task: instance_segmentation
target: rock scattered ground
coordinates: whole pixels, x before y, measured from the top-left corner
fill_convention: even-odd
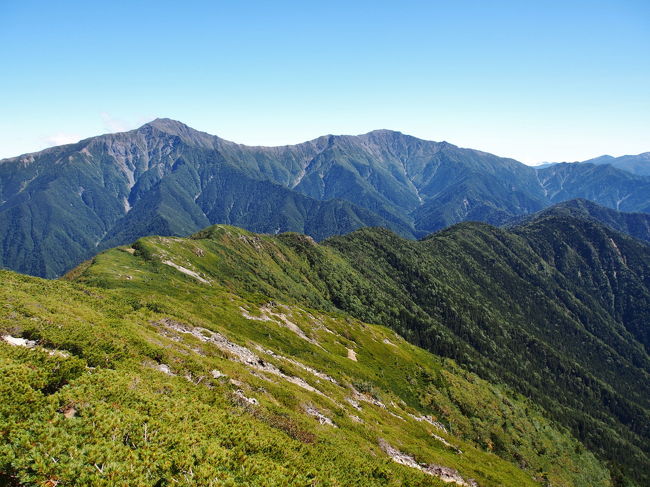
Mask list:
[[[52,356],[59,356],[65,358],[69,357],[70,355],[68,352],[57,350],[48,349],[43,347],[40,347],[36,341],[27,339],[20,337],[16,337],[9,335],[4,335],[0,338],[5,342],[9,344],[9,345],[22,347],[34,350],[38,350],[43,351]]]
[[[295,384],[306,390],[322,395],[324,394],[299,377],[287,375],[274,365],[263,360],[249,349],[243,346],[233,343],[220,333],[211,331],[201,327],[192,327],[170,319],[162,319],[155,324],[165,327],[178,333],[189,334],[204,342],[214,345],[234,359],[250,368],[277,376],[287,381]]]
[[[439,465],[419,463],[413,456],[404,453],[393,447],[384,440],[380,438],[379,443],[380,448],[396,462],[406,466],[420,470],[430,475],[435,476],[444,482],[449,483],[453,483],[465,487],[479,487],[478,483],[472,479],[464,479],[455,469]]]
[[[292,314],[290,308],[282,306],[286,312],[282,313],[274,311],[272,304],[266,304],[260,308],[260,315],[256,316],[251,314],[241,306],[240,308],[243,317],[251,320],[264,321],[273,321],[288,329],[304,340],[314,345],[320,346],[315,340],[307,336],[299,326],[289,319],[288,314]]]
[[[161,329],[161,333],[173,339],[180,340],[179,334],[190,334],[202,342],[214,345],[228,355],[231,359],[247,366],[255,373],[270,374],[297,385],[308,391],[327,397],[320,391],[309,384],[302,378],[286,374],[274,365],[266,361],[250,349],[229,340],[221,334],[204,328],[187,325],[168,318],[153,323]],[[454,469],[440,465],[419,463],[414,457],[398,450],[383,440],[379,440],[380,447],[394,461],[436,477],[447,483],[453,483],[465,487],[479,487],[473,479],[466,480]],[[257,351],[276,360],[285,361],[319,378],[341,387],[336,379],[294,359],[283,356],[258,344],[253,344]],[[361,402],[369,403],[402,420],[406,419],[389,410],[384,403],[372,395],[358,390],[353,386],[349,386],[352,394],[346,398],[346,402],[354,409],[362,411]],[[333,420],[313,405],[303,405],[302,408],[306,414],[315,418],[320,424],[338,428]],[[260,401],[246,395],[242,389],[243,383],[230,379],[237,389],[234,394],[242,403],[257,406]],[[262,316],[253,316],[241,307],[242,314],[245,318],[267,321],[275,321],[279,313],[269,312],[269,308],[262,308]],[[408,413],[413,420],[430,424],[442,432],[449,434],[444,425],[425,415],[418,416]],[[462,451],[440,435],[432,434],[433,438],[460,454]],[[166,364],[157,364],[158,370],[167,374],[173,374]],[[226,377],[223,373],[215,369],[211,371],[212,378]],[[358,415],[347,415],[351,420],[358,423],[364,423]],[[348,348],[349,359],[356,360],[355,352]],[[400,410],[395,404],[391,402],[392,406]]]
[[[327,425],[337,428],[336,424],[329,418],[323,414],[315,408],[311,406],[304,406],[304,409],[307,414],[314,417],[318,420],[320,424]]]
[[[210,284],[210,282],[202,277],[196,272],[174,263],[170,260],[162,260],[163,263],[176,269],[181,272],[194,278],[201,282],[206,284]]]

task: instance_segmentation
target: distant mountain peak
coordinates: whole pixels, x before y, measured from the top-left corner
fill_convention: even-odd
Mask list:
[[[613,157],[613,156],[606,154],[587,160],[581,162],[588,163],[602,163],[606,161],[610,161],[616,158]]]
[[[617,157],[609,155],[604,155],[581,162],[583,163],[601,165],[611,165],[611,166],[637,175],[646,176],[650,176],[650,152],[646,152],[634,155],[625,155]]]
[[[173,133],[178,133],[184,131],[196,131],[184,123],[179,121],[168,118],[157,118],[143,125],[140,129],[147,127],[152,127],[164,132]]]
[[[418,144],[423,143],[440,148],[444,148],[448,147],[453,148],[458,147],[445,141],[435,141],[428,139],[424,139],[398,131],[389,129],[376,129],[364,134],[361,134],[357,136],[343,136],[346,137],[350,137],[364,141],[370,141],[379,144],[392,144],[396,143],[405,144],[410,144],[414,143]]]
[[[188,144],[205,148],[213,147],[215,141],[222,140],[218,137],[202,131],[197,130],[179,121],[168,118],[158,118],[145,124],[136,130],[136,132],[144,132],[153,131],[171,136],[178,137]]]
[[[402,132],[394,130],[388,129],[376,129],[364,134],[367,135],[406,135],[402,133]]]

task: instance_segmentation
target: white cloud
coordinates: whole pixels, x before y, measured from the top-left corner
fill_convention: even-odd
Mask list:
[[[105,130],[112,133],[117,132],[124,132],[134,128],[131,124],[120,119],[115,118],[107,112],[102,112],[101,117]]]
[[[57,133],[52,135],[44,137],[42,140],[44,145],[47,147],[69,144],[77,142],[82,138],[79,134]]]

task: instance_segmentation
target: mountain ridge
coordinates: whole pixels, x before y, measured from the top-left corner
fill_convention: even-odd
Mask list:
[[[516,218],[504,225],[507,228],[523,224],[543,217],[547,215],[565,215],[591,219],[607,227],[646,242],[650,242],[650,215],[646,213],[629,213],[621,212],[596,204],[587,199],[577,198],[554,205],[531,215]]]
[[[561,162],[548,162],[534,167],[541,169],[558,164],[581,164],[610,165],[618,169],[638,175],[645,176],[650,176],[650,151],[637,154],[631,154],[619,156],[603,155],[582,161],[577,161],[571,162],[567,161]]]
[[[258,235],[218,224],[196,234],[191,239],[143,238],[128,249],[114,249],[101,254],[70,276],[75,281],[98,286],[131,288],[160,279],[196,282],[197,278],[227,286],[230,291],[291,304],[302,303],[314,309],[345,312],[361,320],[388,326],[411,342],[458,363],[491,382],[503,382],[543,407],[548,415],[568,428],[615,470],[620,467],[629,475],[647,478],[649,466],[647,445],[649,409],[650,339],[644,322],[650,309],[650,246],[589,220],[565,215],[548,215],[508,231],[477,222],[463,222],[420,241],[404,240],[384,228],[361,229],[345,236],[329,238],[321,244],[293,232],[274,236]],[[178,272],[166,259],[185,269]]]
[[[624,211],[650,211],[650,179],[602,166],[532,168],[514,160],[471,149],[463,149],[446,142],[432,142],[388,130],[376,130],[360,136],[327,135],[300,144],[274,147],[245,146],[199,131],[172,119],[157,119],[131,131],[88,138],[76,143],[1,161],[0,168],[0,228],[6,237],[0,241],[0,265],[33,274],[54,278],[98,251],[149,234],[188,235],[212,223],[229,223],[260,232],[304,231],[319,239],[367,226],[382,225],[404,236],[417,238],[463,220],[476,220],[499,225],[519,215],[531,214],[561,200],[583,197]]]

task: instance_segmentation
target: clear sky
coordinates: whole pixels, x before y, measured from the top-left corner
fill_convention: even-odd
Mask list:
[[[155,117],[171,117],[196,128],[240,143],[270,145],[296,143],[325,134],[358,134],[382,127],[425,138],[484,150],[533,164],[545,161],[582,160],[603,154],[621,155],[650,151],[650,0],[572,1],[478,1],[458,0],[436,1],[310,1],[164,0],[58,1],[0,0],[0,157],[8,157],[103,133],[134,128]]]

